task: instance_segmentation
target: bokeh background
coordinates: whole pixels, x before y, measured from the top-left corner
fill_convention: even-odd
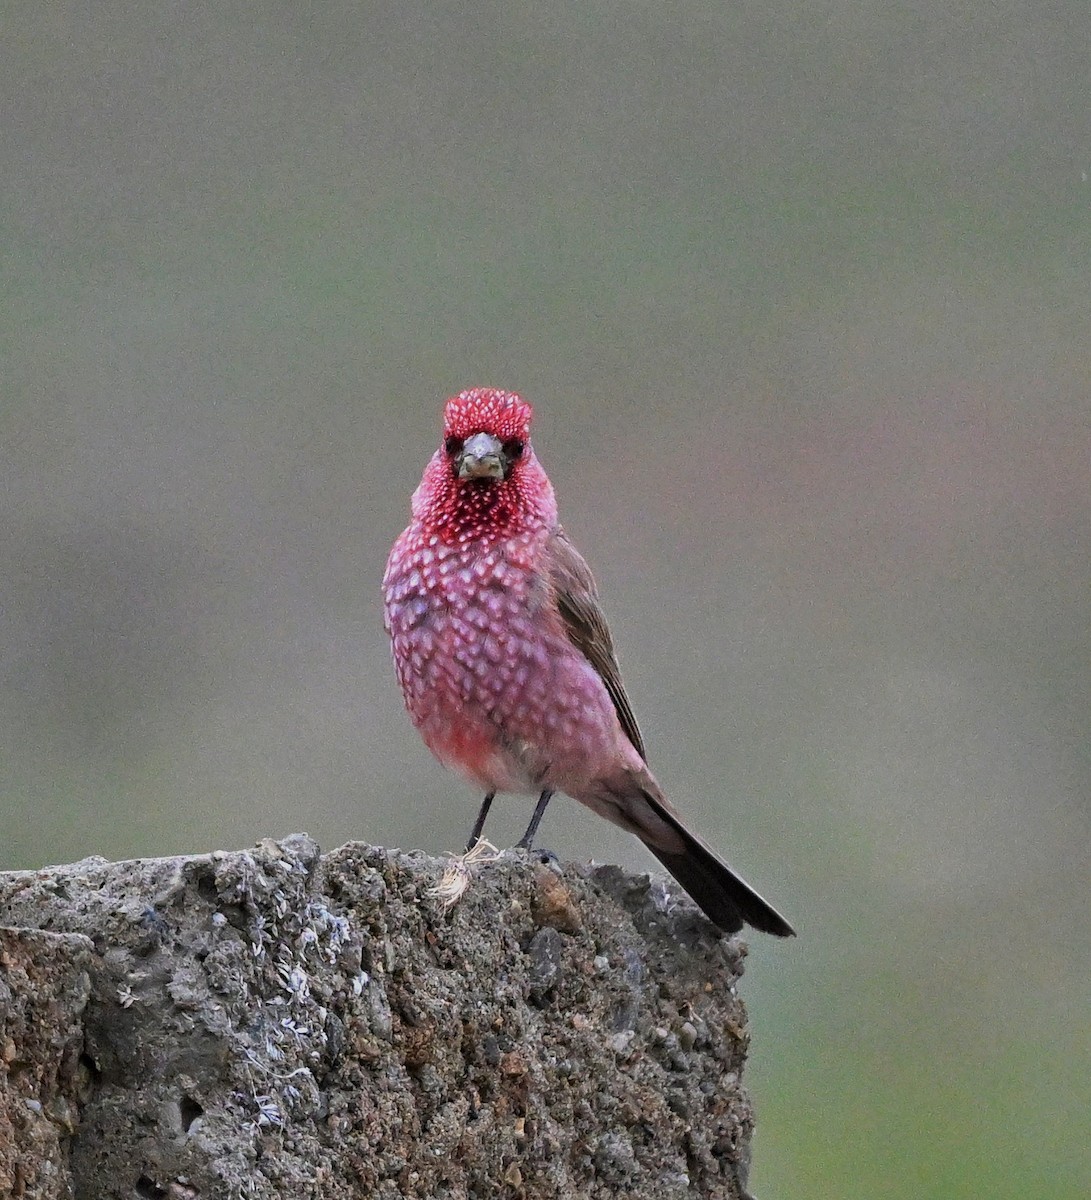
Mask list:
[[[0,129],[0,867],[238,847],[305,827],[329,848],[351,838],[438,852],[460,848],[480,798],[432,762],[403,715],[379,618],[379,579],[451,392],[475,383],[519,389],[537,404],[536,446],[557,487],[567,528],[595,567],[657,775],[698,826],[799,924],[795,943],[755,938],[745,988],[755,1030],[749,1079],[760,1112],[752,1184],[759,1197],[1081,1197],[1091,1193],[1091,924],[1088,907],[1091,758],[1091,102],[1087,0],[880,3],[593,0],[582,4],[80,4],[4,5]],[[571,804],[556,803],[541,839],[562,854],[652,865],[639,846]],[[489,823],[494,841],[518,837],[528,803],[508,799]]]

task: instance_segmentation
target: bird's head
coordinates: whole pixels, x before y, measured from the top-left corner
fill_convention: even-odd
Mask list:
[[[488,388],[478,388],[465,391],[447,401],[444,413],[444,450],[455,478],[485,486],[508,480],[529,448],[532,407],[516,394]]]
[[[553,525],[557,518],[552,486],[531,449],[530,430],[533,411],[531,405],[516,394],[492,388],[472,388],[447,400],[444,412],[443,443],[430,462],[414,499],[414,512],[429,517],[447,538],[468,537],[490,532],[517,532],[534,524]]]

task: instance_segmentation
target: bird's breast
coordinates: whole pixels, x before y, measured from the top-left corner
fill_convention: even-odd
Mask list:
[[[411,712],[436,688],[438,702],[453,690],[464,704],[473,698],[470,693],[502,692],[506,685],[522,686],[534,664],[535,573],[524,540],[501,542],[476,541],[465,545],[450,545],[435,537],[415,540],[404,535],[392,553],[384,583],[386,623],[393,642],[394,657]]]
[[[528,791],[592,769],[585,747],[613,747],[619,735],[616,716],[601,679],[568,638],[536,564],[542,546],[523,538],[464,546],[419,541],[395,546],[384,583],[387,626],[391,636],[394,661],[410,715],[435,756],[479,785],[499,790]]]

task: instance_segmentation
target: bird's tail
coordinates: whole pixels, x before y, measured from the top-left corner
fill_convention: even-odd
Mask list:
[[[663,797],[643,787],[642,794],[658,821],[651,821],[650,825],[666,824],[683,843],[680,849],[657,846],[655,835],[641,830],[637,821],[636,834],[714,923],[726,932],[736,932],[745,923],[763,932],[782,937],[794,936],[795,931],[785,918],[748,884],[699,837],[687,828],[671,805]]]

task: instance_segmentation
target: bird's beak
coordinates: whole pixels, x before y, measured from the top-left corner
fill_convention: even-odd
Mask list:
[[[501,480],[505,477],[506,460],[501,443],[498,439],[488,433],[478,433],[466,440],[457,461],[458,479],[477,480]]]

